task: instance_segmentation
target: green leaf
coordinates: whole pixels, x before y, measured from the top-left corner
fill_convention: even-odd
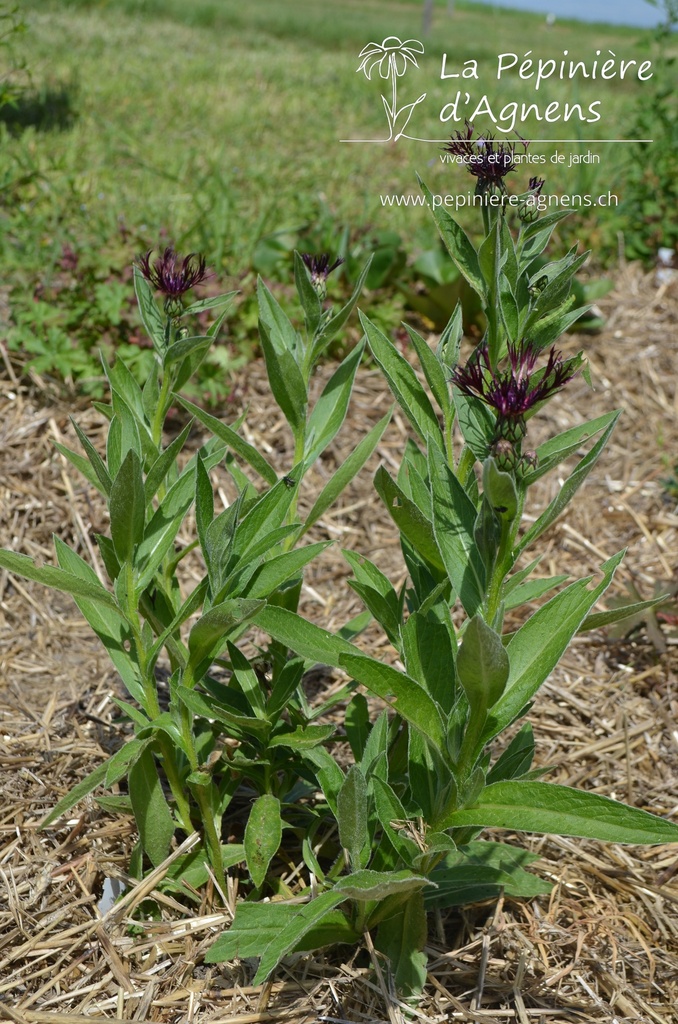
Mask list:
[[[504,694],[491,710],[483,737],[484,742],[497,735],[521,713],[556,665],[587,614],[608,588],[624,553],[620,553],[602,565],[603,579],[592,591],[587,588],[593,577],[584,578],[570,585],[537,610],[513,636],[507,648],[510,664],[510,673]]]
[[[336,732],[336,725],[308,725],[298,727],[290,731],[277,733],[268,740],[268,747],[286,747],[293,750],[309,750],[322,744]]]
[[[190,357],[206,354],[212,343],[212,339],[208,336],[189,336],[178,340],[169,345],[165,351],[163,359],[163,365],[166,370],[174,364]]]
[[[370,255],[356,282],[352,295],[339,312],[330,319],[314,345],[312,352],[312,362],[315,363],[329,343],[334,338],[347,322],[357,303],[359,298],[374,256]]]
[[[437,357],[431,350],[426,340],[411,327],[405,323],[406,329],[415,348],[425,376],[434,398],[447,420],[451,419],[452,407],[448,379],[441,363]]]
[[[364,344],[360,344],[352,350],[335,371],[325,386],[309,417],[304,455],[304,465],[308,468],[327,447],[335,437],[344,422],[356,374],[364,349]]]
[[[98,636],[117,670],[129,694],[143,706],[144,696],[140,673],[134,655],[124,647],[130,636],[129,627],[123,620],[119,611],[110,609],[100,602],[90,601],[82,597],[74,596],[75,603],[83,616]],[[100,583],[93,569],[76,553],[55,536],[54,541],[57,558],[60,568],[99,588]]]
[[[525,723],[489,771],[486,780],[487,784],[519,777],[526,774],[530,769],[534,755],[535,745],[532,727],[529,723]]]
[[[587,615],[579,627],[578,632],[583,632],[601,628],[635,616],[650,608],[661,604],[673,596],[669,594],[664,594],[652,599],[627,604],[600,612]]]
[[[442,556],[449,579],[458,595],[468,616],[474,616],[482,605],[485,589],[485,568],[474,538],[474,530],[477,512],[475,507],[454,474],[446,464],[442,453],[434,446],[429,446],[429,469],[433,499],[434,520],[433,525],[436,542]]]
[[[205,695],[184,686],[179,686],[177,690],[177,698],[197,716],[210,719],[214,718],[228,727],[228,734],[236,738],[256,736],[264,736],[270,731],[270,723],[252,715],[242,695],[238,691],[221,686],[219,698]],[[228,695],[230,702],[225,702]]]
[[[429,879],[405,869],[391,872],[381,872],[368,869],[361,869],[339,879],[335,887],[334,892],[340,891],[344,896],[361,901],[381,900],[392,895],[402,895],[416,892],[430,884]]]
[[[360,311],[360,320],[367,337],[371,352],[384,373],[390,388],[410,423],[425,443],[430,435],[442,446],[442,437],[440,425],[429,399],[410,364],[397,350],[393,343]]]
[[[112,479],[108,469],[97,451],[76,422],[71,417],[71,422],[84,449],[91,465],[101,485],[99,489],[107,496],[110,495],[112,484]]]
[[[289,699],[296,690],[301,680],[304,670],[304,658],[293,658],[285,662],[283,667],[274,679],[272,688],[266,704],[267,715],[271,721],[275,720],[283,709],[286,708]]]
[[[407,539],[421,557],[435,570],[444,571],[445,567],[434,533],[433,526],[419,507],[406,496],[404,492],[390,476],[383,466],[379,466],[374,478],[374,485],[401,534]]]
[[[224,442],[239,456],[247,463],[271,486],[277,482],[278,476],[276,471],[260,452],[246,441],[232,428],[196,405],[178,395],[173,395],[173,399],[179,403],[217,437]]]
[[[111,534],[116,554],[120,562],[132,562],[135,548],[143,539],[145,518],[145,493],[140,459],[134,449],[129,450],[112,485],[109,505],[111,525]]]
[[[142,322],[156,350],[161,353],[164,349],[166,324],[156,304],[151,286],[141,272],[136,263],[133,268],[134,286]]]
[[[107,768],[104,784],[108,789],[122,778],[127,775],[130,769],[154,738],[150,736],[143,739],[133,738],[127,741],[122,748],[107,761]]]
[[[144,485],[145,500],[148,505],[165,479],[169,471],[174,464],[188,437],[193,423],[193,418],[186,425],[181,432],[159,456],[152,465],[146,477]]]
[[[322,304],[315,288],[311,282],[309,273],[300,254],[295,249],[294,254],[294,271],[295,283],[300,302],[304,311],[308,333],[313,338],[320,322],[322,311]]]
[[[259,967],[252,983],[256,986],[264,982],[286,954],[299,947],[305,935],[325,918],[331,910],[346,899],[346,895],[335,887],[335,889],[324,892],[300,908],[289,921],[264,948]],[[262,944],[260,939],[259,950]]]
[[[175,829],[175,825],[160,782],[153,755],[149,749],[145,749],[129,771],[129,791],[135,818],[143,848],[154,866],[158,866],[166,858]]]
[[[0,548],[0,567],[23,577],[45,585],[56,590],[97,602],[115,610],[122,617],[114,597],[98,582],[89,581],[54,566],[46,565],[38,567],[30,557]]]
[[[39,826],[40,830],[50,825],[97,787],[104,782],[110,759],[99,765],[80,782],[69,791],[44,818]]]
[[[274,639],[282,643],[306,659],[318,663],[340,667],[340,657],[344,654],[355,654],[357,650],[352,644],[304,619],[295,613],[283,608],[267,605],[256,616],[256,624]]]
[[[359,443],[354,450],[344,461],[319,494],[307,517],[303,527],[302,535],[313,525],[336,500],[344,489],[360,470],[373,452],[380,440],[392,416],[392,410],[382,417],[379,421]]]
[[[565,582],[570,578],[567,574],[548,578],[531,580],[513,587],[505,597],[503,603],[506,611],[536,600],[544,594]]]
[[[187,671],[193,682],[201,677],[203,662],[210,662],[225,645],[227,638],[240,623],[253,619],[264,606],[264,601],[237,599],[225,601],[213,607],[198,620],[191,630],[188,643],[189,655]]]
[[[355,868],[361,867],[361,854],[368,837],[367,821],[368,817],[367,786],[364,777],[358,765],[353,765],[349,770],[337,797],[337,821],[341,846],[348,852],[351,865]]]
[[[526,474],[522,479],[523,484],[528,486],[575,452],[582,444],[601,430],[607,428],[619,415],[618,411],[614,410],[597,418],[563,432],[549,439],[536,449],[537,462],[536,469]]]
[[[287,486],[286,481],[282,479],[260,497],[239,523],[234,543],[234,548],[240,559],[251,558],[250,552],[254,546],[260,547],[263,539],[273,531],[280,528],[293,500],[295,489]]]
[[[299,905],[280,902],[251,903],[239,902],[236,907],[235,917],[231,927],[222,934],[206,953],[205,962],[216,963],[235,959],[260,956],[263,949],[275,941],[280,934],[300,913]],[[320,920],[304,931],[291,951],[310,951],[340,942],[355,943],[361,937],[352,928],[342,912],[330,909],[324,912]]]
[[[259,331],[270,387],[276,402],[283,413],[295,437],[303,436],[306,422],[307,388],[297,361],[298,338],[295,330],[277,302],[260,277],[258,281],[259,321]]]
[[[545,782],[513,780],[489,784],[480,794],[476,806],[451,813],[440,827],[495,827],[548,834],[573,836],[615,843],[640,844],[652,844],[678,842],[678,825],[667,820],[600,795]]]
[[[609,424],[599,439],[586,456],[582,458],[575,469],[562,486],[557,495],[523,536],[518,547],[518,553],[522,552],[540,536],[558,517],[565,508],[597,462],[613,430],[622,410],[618,410],[613,415]]]
[[[419,682],[448,715],[454,703],[456,691],[456,681],[455,664],[456,651],[453,647],[450,630],[431,613],[423,614],[419,611],[411,612],[402,631],[405,664],[408,674]]]
[[[269,598],[278,587],[294,576],[305,566],[330,545],[333,541],[322,541],[277,556],[265,562],[259,568],[253,576],[244,591],[247,596],[253,598]]]
[[[257,675],[250,663],[243,653],[228,640],[227,649],[235,681],[246,698],[257,717],[266,718],[266,700],[264,691]]]
[[[422,686],[407,675],[388,665],[361,654],[343,654],[339,654],[339,666],[345,669],[359,682],[363,683],[371,692],[375,693],[416,729],[441,752],[445,749],[445,728],[439,707]]]
[[[56,441],[52,440],[54,446],[87,480],[93,486],[103,495],[107,493],[89,461],[84,456],[72,451],[64,445]]]
[[[376,945],[377,949],[388,957],[395,986],[401,999],[409,999],[421,994],[427,978],[427,956],[424,950],[428,933],[423,894],[418,892],[412,894],[403,905],[399,905],[395,912],[380,922]]]
[[[496,419],[488,406],[476,396],[463,394],[457,387],[453,387],[453,399],[461,432],[465,442],[478,461],[484,461],[488,455],[496,430]]]
[[[270,863],[280,846],[282,839],[282,824],[279,799],[269,794],[265,794],[256,799],[252,807],[244,833],[244,844],[247,867],[255,887],[259,888],[263,885]]]
[[[353,756],[357,762],[361,762],[371,727],[369,709],[367,701],[363,694],[358,693],[354,695],[346,709],[345,716],[345,728]]]
[[[457,656],[457,675],[463,687],[472,711],[478,713],[484,713],[498,701],[504,691],[509,675],[509,659],[500,636],[488,626],[480,615],[474,615],[467,625]]]
[[[182,318],[225,305],[230,305],[235,297],[238,293],[237,291],[232,291],[196,301],[187,306],[179,315]]]
[[[419,179],[421,187],[427,199],[435,221],[446,248],[456,266],[477,294],[484,298],[486,291],[486,285],[481,271],[477,253],[470,240],[460,225],[442,207],[434,205],[432,194],[423,182]]]

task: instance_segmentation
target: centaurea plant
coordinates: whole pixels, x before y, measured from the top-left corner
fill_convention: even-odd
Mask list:
[[[531,179],[518,207],[519,230],[509,229],[504,176],[514,170],[513,149],[481,136],[483,156],[499,155],[499,169],[472,170],[483,202],[483,234],[477,247],[443,208],[430,206],[451,258],[482,301],[486,334],[461,366],[462,316],[458,307],[434,350],[413,328],[407,329],[423,378],[374,323],[360,313],[364,337],[336,368],[315,404],[309,398],[313,369],[356,305],[367,268],[344,309],[326,308],[326,280],[339,263],[326,255],[295,255],[294,274],[305,326],[298,330],[264,283],[259,283],[260,338],[272,395],[289,427],[292,456],[283,474],[240,431],[241,424],[211,416],[179,394],[215,339],[224,310],[204,335],[190,334],[191,316],[230,303],[230,294],[184,304],[188,292],[206,277],[201,256],[143,255],[134,270],[139,308],[156,354],[156,371],[141,390],[121,360],[106,369],[111,396],[106,452],[101,454],[76,424],[84,454],[56,447],[103,497],[110,512],[110,535],[96,536],[108,579],[103,583],[79,553],[55,539],[57,566],[37,565],[24,554],[0,550],[0,567],[70,594],[105,646],[130,698],[115,699],[129,723],[124,745],[61,800],[43,824],[48,826],[99,786],[126,788],[98,801],[105,809],[134,813],[139,833],[133,870],[163,863],[177,835],[199,833],[197,850],[175,861],[163,882],[187,901],[208,876],[237,870],[246,899],[237,905],[234,921],[208,952],[207,960],[260,957],[255,983],[263,982],[287,953],[369,939],[388,959],[398,992],[414,999],[426,981],[427,913],[491,896],[536,897],[550,886],[525,868],[535,859],[523,850],[478,838],[485,827],[636,843],[678,842],[678,824],[604,797],[542,781],[544,769],[532,767],[535,745],[528,717],[534,698],[576,634],[641,612],[656,600],[595,613],[624,553],[603,563],[600,579],[533,578],[539,557],[522,565],[525,553],[562,513],[603,452],[620,412],[613,411],[526,449],[530,417],[586,368],[582,353],[564,360],[557,340],[580,316],[570,289],[583,254],[545,262],[542,255],[564,210],[539,216],[540,179]],[[296,502],[307,472],[342,428],[358,364],[366,345],[412,430],[396,475],[380,465],[373,482],[398,532],[408,577],[398,591],[374,561],[345,551],[365,612],[333,634],[297,614],[303,570],[330,542],[300,543],[377,447],[391,413],[369,431],[322,489],[302,522]],[[571,456],[579,461],[554,498],[528,526],[521,519],[528,488]],[[304,673],[319,662],[346,673],[344,689],[313,705],[304,689]],[[352,643],[372,618],[383,628],[398,667]],[[228,473],[234,499],[217,512],[211,474],[218,466]],[[193,417],[172,441],[164,435],[170,406],[179,405]],[[187,460],[178,461],[196,423],[211,435]],[[199,582],[187,589],[180,570],[186,557],[200,560]],[[521,607],[526,612],[516,632],[505,631],[505,614]],[[177,539],[189,513],[195,516],[195,538],[181,545]],[[322,720],[329,707],[348,700],[342,720]],[[169,706],[160,701],[159,672],[169,679]],[[375,718],[359,685],[384,705]],[[293,886],[282,878],[293,852],[296,864]],[[452,145],[473,148],[472,128]]]

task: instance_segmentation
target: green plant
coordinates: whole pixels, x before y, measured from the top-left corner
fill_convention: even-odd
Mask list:
[[[213,343],[226,312],[202,335],[189,333],[190,319],[228,304],[233,295],[217,295],[185,306],[184,295],[205,277],[205,260],[166,249],[154,262],[148,252],[134,270],[140,314],[153,345],[154,368],[142,390],[122,360],[106,368],[111,397],[105,458],[76,426],[85,454],[57,448],[103,494],[110,512],[110,536],[96,537],[108,581],[59,539],[55,543],[58,566],[40,565],[14,551],[0,551],[0,568],[69,593],[104,644],[131,698],[118,703],[134,732],[124,745],[61,800],[42,824],[47,826],[98,786],[125,783],[128,792],[98,799],[106,809],[133,811],[140,834],[133,868],[164,861],[176,832],[201,836],[197,849],[175,863],[167,883],[191,899],[185,888],[241,865],[246,899],[238,904],[233,925],[209,950],[208,961],[260,955],[256,981],[264,981],[288,952],[370,937],[389,961],[399,993],[415,999],[426,978],[427,911],[495,895],[534,896],[548,885],[526,870],[532,857],[503,843],[478,838],[485,827],[581,836],[626,843],[677,842],[678,824],[604,797],[542,781],[545,769],[533,768],[534,738],[526,716],[537,693],[576,633],[640,614],[662,598],[595,613],[623,556],[621,552],[603,564],[600,579],[532,576],[540,559],[517,563],[566,507],[599,458],[620,414],[617,410],[551,438],[534,451],[526,447],[529,419],[585,365],[582,353],[563,361],[554,343],[581,316],[570,287],[585,258],[572,250],[561,260],[538,264],[563,211],[538,216],[543,182],[534,179],[518,200],[521,227],[515,239],[507,225],[504,175],[512,169],[512,149],[502,146],[504,174],[475,172],[484,230],[479,248],[422,185],[452,262],[480,299],[487,330],[470,359],[461,366],[462,314],[458,305],[434,352],[414,329],[408,332],[425,383],[379,328],[361,313],[364,340],[341,361],[311,408],[308,389],[316,364],[355,307],[369,264],[342,309],[326,305],[327,279],[342,260],[294,254],[295,283],[305,327],[298,331],[263,282],[258,285],[259,329],[271,392],[289,428],[294,454],[284,476],[238,430],[179,395]],[[374,451],[391,415],[378,422],[325,484],[302,523],[296,502],[308,470],[340,431],[365,344],[412,429],[397,475],[379,467],[374,484],[398,531],[409,577],[398,593],[376,563],[345,551],[365,612],[332,634],[297,614],[302,573],[328,542],[300,543]],[[578,461],[550,505],[524,530],[521,515],[530,486],[572,456]],[[179,459],[192,423],[165,446],[164,419],[177,402],[212,435],[188,461]],[[320,661],[347,672],[347,684],[314,706],[304,690],[304,672]],[[393,668],[351,642],[372,618],[380,624],[403,666]],[[296,892],[281,880],[276,861],[291,845],[309,880]],[[210,472],[221,463],[230,475],[236,498],[217,513]],[[515,631],[505,631],[505,613],[550,595]],[[201,576],[182,589],[183,559],[201,556]],[[196,536],[182,546],[176,542],[191,507],[195,508]],[[470,135],[452,144],[488,157],[487,137],[471,143]],[[349,699],[342,724],[320,721],[330,707]],[[361,685],[386,705],[373,721]],[[333,743],[348,738],[353,764],[334,756]],[[160,702],[159,670],[169,677],[169,707]],[[271,891],[287,899],[260,901]]]
[[[354,575],[351,585],[383,629],[404,668],[394,668],[325,634],[289,610],[266,607],[257,620],[275,639],[310,660],[329,661],[389,707],[372,723],[364,696],[356,694],[347,709],[345,725],[355,762],[344,774],[318,749],[314,756],[325,801],[335,818],[345,861],[326,868],[306,850],[304,860],[316,879],[317,895],[302,906],[239,903],[233,924],[207,954],[210,961],[261,954],[255,982],[265,980],[285,954],[375,932],[374,944],[388,959],[400,995],[416,998],[426,979],[427,912],[495,894],[535,895],[548,887],[524,870],[531,857],[500,843],[478,839],[483,827],[565,834],[629,843],[678,841],[678,826],[605,797],[543,782],[544,769],[535,769],[532,727],[524,720],[537,693],[576,633],[628,618],[654,606],[656,599],[596,613],[592,610],[609,587],[623,552],[601,565],[601,579],[531,578],[539,558],[518,569],[518,561],[564,510],[598,460],[619,416],[618,410],[551,438],[534,451],[523,448],[531,416],[585,366],[581,354],[563,362],[553,342],[583,314],[570,291],[574,275],[586,258],[573,252],[544,266],[539,260],[563,211],[537,218],[542,182],[532,181],[520,200],[521,228],[515,240],[507,227],[504,174],[513,168],[506,158],[503,173],[480,174],[477,189],[486,230],[478,249],[423,185],[451,260],[479,297],[487,324],[484,338],[465,366],[458,365],[463,320],[459,305],[433,353],[423,338],[408,328],[428,391],[409,363],[367,317],[361,317],[369,347],[413,432],[395,478],[381,466],[374,483],[398,530],[410,578],[399,593],[371,560],[344,552]],[[530,485],[577,453],[577,463],[553,500],[527,529],[522,530],[522,511]],[[556,592],[514,632],[504,632],[504,613]],[[491,148],[481,136],[479,148],[467,139],[454,144],[486,157]],[[496,743],[510,729],[511,742]]]

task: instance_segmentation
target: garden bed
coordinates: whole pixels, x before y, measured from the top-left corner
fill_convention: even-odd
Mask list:
[[[0,748],[2,799],[0,814],[0,871],[6,899],[0,903],[0,1015],[12,1021],[61,1024],[92,1019],[177,1022],[356,1021],[404,1020],[404,1013],[367,951],[338,950],[288,961],[266,985],[253,989],[254,963],[204,966],[203,954],[232,918],[238,886],[207,885],[194,912],[157,890],[161,867],[102,915],[98,908],[105,877],[123,880],[134,837],[133,820],[110,817],[89,797],[59,827],[38,832],[39,821],[64,793],[121,743],[112,695],[120,692],[115,672],[70,599],[0,572]],[[555,884],[552,895],[527,902],[501,901],[449,912],[431,924],[427,994],[413,1019],[437,1021],[675,1021],[678,1002],[678,851],[673,847],[621,847],[577,840],[511,837],[540,856],[535,870]],[[677,284],[661,286],[632,266],[620,269],[615,290],[599,304],[608,319],[603,333],[567,337],[566,355],[585,347],[595,391],[579,378],[530,424],[530,443],[620,406],[625,411],[601,461],[563,520],[537,545],[544,573],[591,574],[621,547],[629,549],[615,585],[620,595],[629,583],[645,598],[670,590],[675,578],[678,535],[676,500],[664,488],[678,454]],[[670,817],[678,812],[678,645],[666,621],[659,636],[654,623],[621,640],[599,632],[577,638],[541,692],[532,713],[539,765],[554,765],[550,777]],[[50,394],[46,381],[21,377],[21,366],[0,362],[0,545],[53,562],[53,532],[90,559],[93,533],[106,527],[102,502],[55,451],[54,439],[77,446],[69,419],[74,405]],[[375,458],[313,531],[313,538],[337,541],[308,570],[300,611],[326,628],[337,628],[361,610],[359,599],[344,583],[349,571],[340,547],[369,553],[397,587],[405,575],[395,530],[372,488],[370,467],[397,466],[408,429],[397,412]],[[245,433],[284,474],[292,464],[284,424],[275,419],[263,366],[255,361],[237,375],[227,420],[249,404]],[[359,374],[345,430],[308,479],[315,486],[384,413],[391,402],[381,373],[366,369]],[[162,909],[162,920],[133,922],[135,908],[152,892]],[[94,442],[103,437],[101,417],[83,406],[77,418]],[[395,655],[376,627],[359,640],[387,659]],[[542,507],[558,482],[546,480],[530,493]],[[338,679],[318,673],[317,686],[329,689]]]

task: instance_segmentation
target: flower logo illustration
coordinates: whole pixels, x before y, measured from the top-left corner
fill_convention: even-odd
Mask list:
[[[425,99],[426,93],[422,94],[417,100],[398,109],[397,98],[397,82],[406,72],[410,64],[419,67],[415,54],[424,54],[424,46],[419,40],[413,39],[402,41],[397,36],[389,36],[384,39],[381,44],[373,42],[367,44],[360,53],[361,62],[356,72],[363,71],[367,79],[371,80],[373,72],[378,69],[380,78],[391,81],[391,96],[390,101],[382,94],[382,99],[385,108],[389,129],[388,141],[401,138],[416,106]]]

